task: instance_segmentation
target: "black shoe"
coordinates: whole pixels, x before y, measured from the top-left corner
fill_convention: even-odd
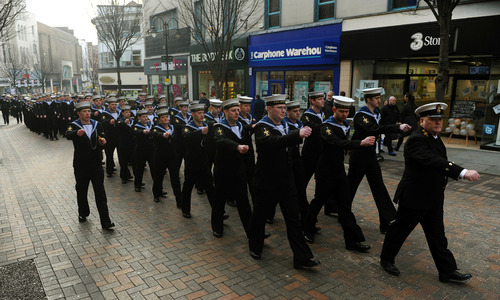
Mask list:
[[[114,229],[115,225],[113,222],[109,222],[111,223],[104,224],[103,223],[102,228],[106,230],[110,230]]]
[[[386,152],[382,149],[380,149],[379,151],[380,153],[384,153]]]
[[[84,216],[79,216],[78,219],[80,223],[82,223],[86,221],[86,217]]]
[[[233,200],[228,200],[227,203],[229,206],[236,207],[236,202]]]
[[[135,187],[134,191],[135,189],[135,192],[141,192],[141,188],[139,187]]]
[[[183,217],[188,219],[192,218],[192,217],[190,213],[184,213],[183,211],[182,215]]]
[[[362,242],[357,242],[355,243],[350,245],[346,245],[346,249],[348,250],[355,251],[359,252],[364,253],[368,252],[371,248],[371,246],[360,243]]]
[[[314,229],[315,233],[317,233],[321,231],[321,227],[315,227]]]
[[[272,234],[268,232],[264,234],[264,239],[265,239],[269,238]]]
[[[224,214],[223,219],[224,220],[230,219],[229,218],[230,216],[228,214]]]
[[[388,154],[391,156],[396,156],[396,153],[393,151]]]
[[[113,168],[113,172],[117,172],[117,168]]]
[[[204,194],[204,190],[200,189],[197,189],[197,192],[199,195]]]
[[[338,217],[338,212],[325,212],[326,217],[327,216],[334,217]]]
[[[250,255],[253,259],[257,260],[261,260],[262,257],[260,256],[262,255],[253,251],[250,251]]]
[[[167,198],[167,196],[166,195],[162,195],[159,197],[163,198]]]
[[[154,202],[156,203],[160,202],[160,201],[159,197],[154,197]]]
[[[55,140],[59,140],[57,136],[56,135]]]
[[[274,220],[272,219],[267,219],[266,222],[268,224],[273,224]]]
[[[164,196],[168,194],[167,191],[163,191],[161,192],[162,196]]]
[[[222,238],[222,233],[219,233],[215,231],[213,231],[213,236],[217,238]]]
[[[399,148],[394,148],[394,151],[399,151]]]
[[[320,261],[319,260],[315,260],[309,259],[308,260],[300,261],[294,261],[294,263],[293,264],[295,269],[310,268],[320,265]]]
[[[392,263],[386,260],[381,259],[380,264],[385,271],[390,274],[394,276],[399,276],[400,272],[396,266]]]
[[[141,187],[145,186],[145,183],[141,183]]]
[[[112,177],[112,173],[107,173],[106,176],[108,177]]]
[[[379,155],[376,157],[376,158],[378,162],[383,162],[385,160],[383,156]]]
[[[464,274],[461,273],[456,270],[450,273],[439,273],[439,281],[446,283],[446,282],[450,282],[465,283],[469,281],[472,277],[472,275],[468,273]]]
[[[306,235],[304,235],[304,237],[307,243],[312,244],[314,243],[314,237]]]
[[[126,180],[121,180],[122,185],[123,184],[127,184],[128,181]]]
[[[51,137],[50,140],[51,141],[53,141],[55,139]]]

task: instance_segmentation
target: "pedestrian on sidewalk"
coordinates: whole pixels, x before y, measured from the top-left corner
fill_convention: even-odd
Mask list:
[[[380,257],[380,262],[385,271],[394,276],[401,274],[395,265],[395,258],[406,239],[419,222],[424,232],[431,253],[439,273],[439,281],[444,282],[452,281],[457,282],[465,282],[471,279],[471,274],[463,274],[457,271],[457,266],[454,256],[448,248],[448,243],[445,234],[443,218],[444,192],[449,177],[456,180],[464,178],[472,182],[478,180],[480,176],[476,170],[468,170],[448,160],[445,147],[439,135],[442,130],[444,111],[448,105],[439,101],[421,106],[414,112],[420,116],[420,128],[413,133],[408,140],[404,151],[405,165],[403,176],[397,188],[394,200],[399,206],[395,221],[390,227],[386,235]]]
[[[397,100],[395,96],[390,96],[387,105],[384,106],[381,111],[381,116],[380,125],[391,125],[399,123],[399,119],[400,115],[399,109],[396,104]],[[392,145],[392,141],[398,138],[398,132],[387,132],[383,140],[383,145],[387,146],[389,156],[396,156]]]
[[[414,112],[417,107],[415,103],[415,97],[410,93],[406,93],[404,97],[405,104],[404,104],[399,118],[400,122],[409,124],[412,128],[407,132],[399,135],[398,141],[396,146],[394,150],[398,152],[403,142],[405,137],[411,135],[418,126],[418,118]]]
[[[79,222],[85,222],[90,213],[87,195],[88,191],[89,182],[91,182],[94,190],[96,203],[100,218],[101,225],[103,229],[109,230],[114,228],[115,224],[110,220],[104,183],[104,173],[101,162],[102,160],[102,150],[106,142],[103,128],[101,123],[91,119],[91,113],[90,102],[81,102],[76,105],[77,113],[79,118],[71,123],[66,130],[66,138],[73,141],[74,149],[74,154],[73,165],[76,182],[76,188],[79,218]]]

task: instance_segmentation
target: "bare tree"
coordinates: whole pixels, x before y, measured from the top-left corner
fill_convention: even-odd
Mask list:
[[[14,31],[10,29],[14,24],[18,17],[25,9],[25,0],[0,0],[0,32],[3,38],[11,39],[8,37]]]
[[[88,54],[86,57],[86,62],[85,60],[83,64],[84,66],[84,73],[87,77],[94,89],[96,81],[97,83],[98,77],[99,59],[97,50],[96,46],[94,50],[94,46],[91,45],[87,48],[89,49]]]
[[[54,74],[50,63],[46,56],[47,55],[40,55],[40,59],[38,60],[33,56],[32,58],[28,60],[31,64],[32,74],[39,80],[42,87],[43,92],[47,91],[46,90],[46,81],[51,79],[54,78]]]
[[[19,78],[23,72],[26,67],[26,58],[18,52],[13,46],[8,46],[5,48],[3,60],[0,64],[0,74],[8,78],[11,82],[11,86],[15,86],[17,78]]]
[[[453,11],[461,0],[424,0],[434,15],[440,27],[440,43],[439,58],[438,73],[435,80],[436,86],[436,90],[435,99],[438,101],[443,101],[444,99],[445,92],[449,82],[449,65],[450,37],[450,32],[452,16]]]
[[[118,82],[118,94],[121,94],[121,88],[122,84],[121,77],[120,60],[127,48],[138,42],[142,35],[141,25],[142,19],[142,6],[132,1],[125,5],[124,1],[116,0],[107,0],[105,5],[97,5],[96,14],[98,16],[91,21],[96,27],[99,41],[103,43],[115,59]]]
[[[262,13],[259,13],[261,8],[261,1],[257,0],[206,0],[202,1],[184,0],[179,0],[178,3],[180,11],[179,17],[180,21],[190,28],[191,35],[196,44],[202,47],[205,54],[203,58],[206,62],[209,70],[215,82],[216,93],[218,97],[222,97],[225,83],[227,82],[227,69],[232,51],[232,42],[236,39],[244,35],[258,23],[262,20]],[[227,100],[227,87],[224,97]]]

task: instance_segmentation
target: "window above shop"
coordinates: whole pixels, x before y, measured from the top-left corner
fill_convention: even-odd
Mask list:
[[[319,21],[330,20],[335,18],[335,8],[336,0],[315,0],[315,21]]]
[[[415,8],[417,4],[417,0],[388,0],[388,5],[389,11],[396,10],[412,8]]]
[[[266,11],[265,22],[266,28],[277,28],[281,26],[281,0],[265,0],[265,13]]]
[[[167,11],[166,11],[156,15],[152,16],[150,20],[151,26],[154,26],[157,32],[161,32],[167,29],[173,29],[178,27],[177,15],[178,15],[177,9],[172,9]]]

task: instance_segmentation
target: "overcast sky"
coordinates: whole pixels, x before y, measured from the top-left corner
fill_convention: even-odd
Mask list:
[[[91,22],[91,20],[95,15],[92,3],[96,3],[96,1],[86,0],[26,0],[28,11],[35,14],[36,20],[49,26],[54,27],[68,27],[74,30],[74,35],[79,39],[84,39],[88,42],[92,42],[95,46],[97,43],[97,35],[94,27]]]

